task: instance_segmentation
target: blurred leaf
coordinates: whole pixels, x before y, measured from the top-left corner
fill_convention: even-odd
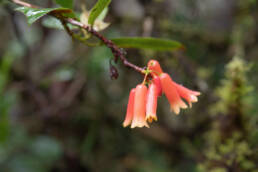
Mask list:
[[[90,21],[88,21],[90,25],[93,25],[95,21],[105,8],[110,4],[111,0],[97,0],[99,1],[95,4],[90,13],[89,20]]]
[[[73,0],[55,0],[56,3],[65,8],[68,8],[72,9],[73,7]]]
[[[50,8],[38,9],[26,7],[20,7],[16,8],[16,10],[21,12],[24,13],[24,14],[27,18],[28,23],[31,24],[33,23],[45,15],[46,15],[51,12],[62,13],[72,13],[72,10],[65,8]]]
[[[109,58],[112,57],[112,53],[109,48],[105,47],[106,46],[102,46],[100,47],[96,47],[92,48],[91,54],[89,59],[86,65],[87,73],[89,73],[90,78],[91,77],[95,77],[100,75],[103,71],[104,70],[106,70],[108,74],[109,68],[109,66],[107,65],[109,62]]]
[[[13,56],[12,56],[7,53],[7,54],[4,55],[1,61],[0,68],[0,143],[5,141],[7,138],[9,134],[9,114],[8,114],[10,106],[11,106],[14,101],[14,96],[5,90],[5,88],[8,82],[9,78],[9,74],[11,66],[14,60],[13,61]]]
[[[60,156],[62,152],[61,145],[53,138],[46,136],[39,136],[34,140],[30,146],[30,147],[33,152],[41,161],[41,163],[47,163],[45,164],[51,163],[51,162],[56,160]]]
[[[43,26],[50,28],[63,30],[64,29],[62,23],[60,22],[61,21],[53,17],[48,17],[44,19],[42,23]]]
[[[183,46],[181,43],[180,43],[176,41],[163,39],[146,37],[124,37],[120,38],[117,38],[111,39],[116,45],[122,48],[132,48],[149,49],[161,51],[165,51],[168,50],[170,51],[177,50],[184,47]]]

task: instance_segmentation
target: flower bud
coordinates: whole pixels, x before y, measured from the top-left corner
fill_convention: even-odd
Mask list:
[[[150,60],[147,65],[148,69],[154,71],[152,72],[156,75],[160,75],[159,74],[163,73],[163,72],[158,61],[156,60]]]

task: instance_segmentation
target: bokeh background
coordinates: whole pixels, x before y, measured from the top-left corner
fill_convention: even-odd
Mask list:
[[[158,122],[154,122],[149,129],[137,129],[123,128],[122,123],[124,119],[129,91],[144,79],[139,73],[125,67],[119,62],[116,66],[119,72],[119,79],[111,80],[109,74],[109,61],[112,57],[110,50],[105,47],[88,47],[77,41],[73,41],[65,31],[47,28],[42,25],[44,18],[29,27],[24,15],[14,10],[16,5],[0,0],[0,172],[79,172],[94,171],[120,172],[124,171],[157,172],[258,172],[258,166],[258,78],[258,5],[257,0],[119,0],[113,0],[105,21],[112,23],[103,33],[108,38],[123,36],[150,36],[176,40],[184,44],[186,50],[171,52],[157,52],[149,50],[126,49],[128,60],[140,66],[145,66],[149,59],[157,59],[167,73],[171,75],[175,81],[202,93],[198,101],[191,109],[183,110],[178,117],[170,111],[168,103],[164,96],[159,100],[158,111]],[[80,13],[82,3],[89,9],[97,1],[91,0],[75,0],[75,9]],[[26,1],[44,7],[53,7],[54,3],[50,0],[40,1]]]

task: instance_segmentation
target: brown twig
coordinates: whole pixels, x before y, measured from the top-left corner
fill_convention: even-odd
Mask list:
[[[144,68],[142,68],[129,62],[124,55],[124,52],[118,47],[110,40],[106,38],[98,32],[93,29],[93,28],[78,21],[74,19],[70,18],[68,18],[62,17],[61,19],[59,14],[58,16],[54,13],[49,13],[49,15],[50,15],[57,18],[58,19],[62,22],[65,27],[67,23],[68,23],[86,30],[86,31],[90,33],[96,37],[100,40],[109,48],[110,48],[114,56],[115,61],[117,61],[119,59],[122,61],[123,65],[124,65],[133,69],[136,71],[142,73],[140,74],[144,74]],[[36,6],[20,0],[11,0],[15,3],[24,6],[32,8],[40,8]],[[68,32],[69,36],[70,35],[72,34]],[[67,28],[66,30],[68,31]]]

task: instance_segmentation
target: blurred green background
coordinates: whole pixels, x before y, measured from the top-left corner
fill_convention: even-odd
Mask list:
[[[139,73],[125,67],[119,62],[116,66],[119,71],[119,79],[111,80],[109,74],[109,61],[112,57],[110,50],[105,47],[88,47],[77,41],[73,41],[64,31],[46,28],[41,24],[44,18],[29,27],[24,15],[14,10],[16,5],[0,0],[0,150],[0,172],[79,172],[94,171],[120,172],[124,171],[153,172],[258,172],[258,68],[258,5],[257,0],[120,0],[112,0],[106,20],[112,24],[102,33],[109,38],[124,36],[149,36],[177,40],[187,48],[183,51],[167,52],[157,52],[149,50],[126,49],[128,60],[140,66],[145,66],[149,59],[157,59],[167,73],[171,75],[175,81],[202,93],[198,102],[193,105],[192,109],[183,110],[178,117],[170,111],[168,103],[164,96],[159,100],[158,111],[158,122],[151,123],[151,128],[134,129],[122,128],[129,91],[144,79]],[[77,11],[81,11],[81,4],[86,5],[88,9],[94,5],[94,0],[76,0],[74,5]],[[51,7],[55,6],[52,0],[38,1],[26,1],[44,7]]]

